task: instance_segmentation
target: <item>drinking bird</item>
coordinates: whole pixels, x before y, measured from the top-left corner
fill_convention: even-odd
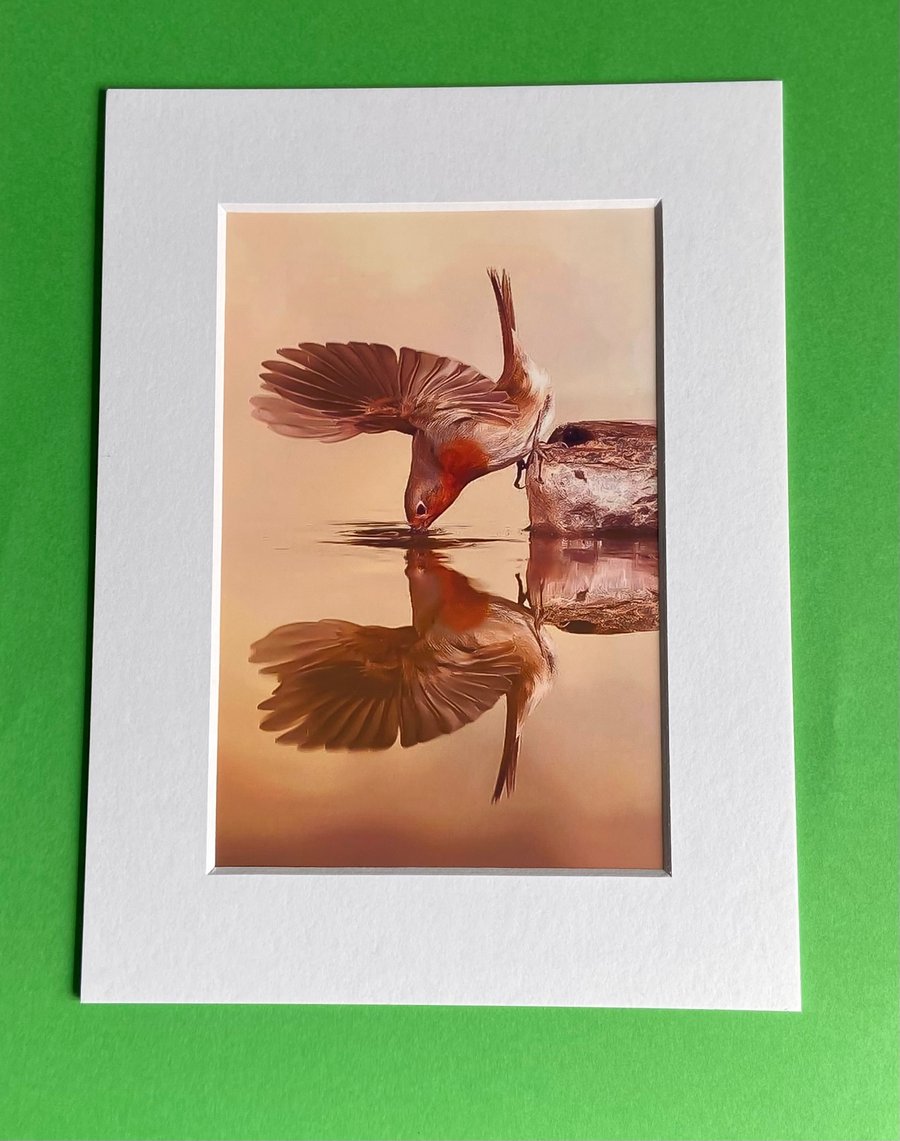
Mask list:
[[[453,358],[403,347],[398,351],[380,343],[300,343],[298,347],[277,349],[278,359],[263,361],[262,394],[252,397],[253,415],[276,433],[334,443],[362,434],[395,430],[412,436],[411,466],[404,497],[405,518],[413,531],[424,532],[457,498],[469,482],[516,463],[516,486],[552,417],[554,401],[548,374],[528,357],[518,337],[509,273],[489,268],[488,272],[499,315],[503,355],[503,369],[496,380]]]

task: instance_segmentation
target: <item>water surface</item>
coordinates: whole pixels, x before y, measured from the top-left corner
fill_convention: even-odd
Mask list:
[[[539,541],[518,530],[490,538],[458,528],[416,539],[400,523],[342,523],[290,529],[255,551],[244,576],[229,576],[223,610],[216,862],[221,866],[659,869],[662,863],[661,761],[659,718],[658,557],[654,538]],[[541,690],[523,726],[513,789],[498,788],[509,694],[521,691],[523,678]]]

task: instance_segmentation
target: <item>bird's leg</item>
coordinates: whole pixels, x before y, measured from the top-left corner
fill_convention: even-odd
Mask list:
[[[540,435],[541,429],[551,403],[551,397],[547,396],[543,408],[536,421],[530,436],[527,455],[516,461],[517,472],[513,487],[520,488],[524,485],[520,482],[527,471],[532,461],[537,457],[536,474],[536,481],[541,483],[541,461],[542,457]]]
[[[542,412],[535,425],[531,443],[530,453],[526,462],[526,466],[536,459],[535,474],[536,483],[542,483],[542,464],[543,454],[540,433],[543,423],[551,404],[551,397],[547,396]]]
[[[535,482],[542,485],[542,461],[543,455],[541,442],[536,440],[533,446],[532,452],[528,462],[535,461]]]
[[[518,605],[523,606],[527,603],[528,599],[527,591],[523,583],[522,577],[520,573],[516,572],[515,577],[517,584],[518,595],[517,600]]]
[[[542,484],[542,469],[541,464],[542,458],[542,454],[538,431],[540,425],[536,425],[531,441],[529,454],[525,462],[526,467],[530,467],[533,461],[535,464],[535,481]]]

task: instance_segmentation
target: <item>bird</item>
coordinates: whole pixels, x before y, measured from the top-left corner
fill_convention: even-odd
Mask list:
[[[496,380],[453,358],[405,347],[398,351],[379,342],[305,343],[277,350],[278,358],[262,361],[262,393],[251,398],[252,415],[278,434],[335,443],[363,434],[394,430],[412,436],[410,472],[404,496],[404,512],[411,531],[423,532],[452,505],[469,482],[516,463],[516,487],[552,420],[554,400],[548,373],[533,362],[519,341],[509,274],[491,267],[487,271],[494,293],[499,318],[503,356],[502,372]]]
[[[260,704],[262,730],[277,733],[276,741],[303,750],[385,751],[398,740],[406,748],[452,733],[477,719],[506,696],[505,732],[491,803],[513,792],[524,723],[551,687],[556,667],[554,648],[526,606],[481,590],[432,549],[409,548],[404,559],[411,607],[411,624],[395,628],[359,624],[334,618],[279,626],[251,646],[250,661],[262,665],[261,673],[277,678],[275,692]]]

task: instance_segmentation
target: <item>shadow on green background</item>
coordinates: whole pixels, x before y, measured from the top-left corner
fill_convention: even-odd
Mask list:
[[[892,2],[760,1],[534,2],[224,3],[154,0],[138,5],[7,1],[0,16],[0,80],[3,84],[0,475],[0,738],[4,775],[0,814],[3,895],[0,1131],[8,1138],[891,1138],[897,1136],[897,608],[897,5]],[[798,1015],[631,1011],[322,1007],[80,1007],[71,985],[77,934],[96,405],[98,103],[105,87],[360,86],[673,81],[757,78],[784,79],[791,522],[804,1014]]]

